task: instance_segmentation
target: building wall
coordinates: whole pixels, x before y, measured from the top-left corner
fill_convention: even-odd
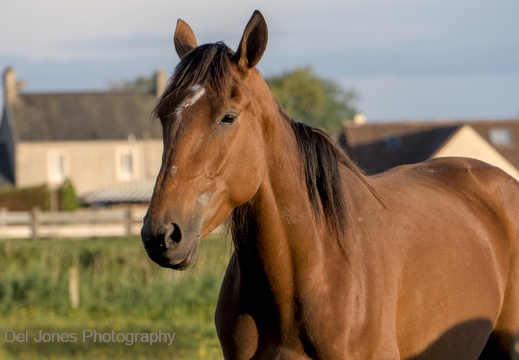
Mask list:
[[[157,176],[161,164],[162,150],[162,140],[138,140],[130,139],[126,141],[87,141],[65,142],[23,142],[16,145],[15,161],[16,177],[16,186],[21,187],[40,185],[46,183],[52,186],[58,186],[63,179],[69,178],[80,196],[104,186],[123,182],[153,179]]]

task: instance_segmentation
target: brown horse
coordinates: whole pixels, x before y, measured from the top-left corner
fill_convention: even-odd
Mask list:
[[[261,13],[255,12],[247,25],[236,53],[222,43],[198,45],[192,29],[179,19],[174,40],[181,61],[155,110],[162,124],[164,145],[162,164],[142,231],[142,240],[149,257],[162,266],[182,270],[194,264],[200,240],[230,217],[234,249],[221,289],[216,315],[216,326],[226,359],[485,359],[511,358],[519,326],[519,183],[499,169],[473,159],[443,158],[398,168],[377,176],[367,177],[324,133],[289,119],[279,107],[256,67],[267,45],[267,26]]]

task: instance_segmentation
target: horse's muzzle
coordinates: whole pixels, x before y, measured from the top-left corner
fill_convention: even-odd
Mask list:
[[[151,227],[146,220],[141,232],[141,236],[143,245],[150,259],[161,266],[179,270],[183,270],[189,268],[194,262],[197,253],[199,240],[198,236],[184,236],[181,226],[175,223],[171,223],[161,229],[156,231],[152,231]]]

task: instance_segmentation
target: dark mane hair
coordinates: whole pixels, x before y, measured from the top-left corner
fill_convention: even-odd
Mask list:
[[[290,120],[293,129],[296,137],[299,148],[300,156],[303,166],[307,190],[311,205],[314,213],[317,219],[321,218],[323,214],[330,231],[338,235],[344,227],[346,213],[344,197],[339,170],[338,160],[348,166],[350,162],[342,161],[342,154],[326,133],[300,122]]]
[[[158,100],[156,105],[153,111],[153,115],[160,118],[169,116],[179,100],[184,98],[192,86],[196,85],[213,87],[215,91],[220,92],[226,88],[231,79],[230,74],[230,69],[231,63],[230,58],[234,53],[227,45],[222,42],[198,46],[187,54],[176,67],[174,73],[162,95]]]
[[[295,121],[286,114],[281,107],[278,107],[280,113],[291,125],[297,140],[298,147],[303,168],[307,191],[314,215],[318,220],[323,218],[329,230],[337,240],[343,255],[348,256],[340,235],[346,224],[346,206],[339,168],[339,162],[345,166],[357,176],[376,198],[382,203],[372,188],[367,182],[362,171],[347,155],[325,132],[300,122]],[[250,232],[255,232],[255,224],[250,220],[254,218],[253,207],[247,203],[233,210],[231,221],[231,230],[236,248],[239,248],[239,243],[245,240]]]

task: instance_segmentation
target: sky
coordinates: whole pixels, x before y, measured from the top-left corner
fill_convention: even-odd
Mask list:
[[[354,89],[360,97],[356,107],[367,116],[368,121],[509,118],[519,116],[519,0],[298,0],[254,1],[232,0],[88,0],[0,0],[0,68],[13,67],[25,86],[25,91],[82,91],[107,89],[110,85],[142,75],[151,75],[158,67],[172,72],[178,61],[172,41],[177,19],[182,18],[193,28],[200,44],[222,40],[235,50],[246,24],[255,8],[263,13],[269,28],[269,43],[258,68],[266,76],[291,70],[298,66],[311,66],[319,76],[336,81],[346,89]]]

